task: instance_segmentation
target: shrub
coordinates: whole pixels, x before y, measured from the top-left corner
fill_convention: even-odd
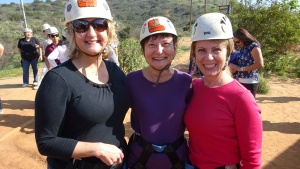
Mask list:
[[[268,82],[266,78],[264,78],[264,72],[260,72],[259,75],[259,84],[257,93],[263,94],[267,94],[269,92],[270,88]]]
[[[146,66],[146,63],[143,56],[142,55],[139,42],[137,40],[133,39],[126,39],[122,41],[121,42],[118,49],[118,53],[120,65],[120,67],[126,74],[132,71],[138,70]]]

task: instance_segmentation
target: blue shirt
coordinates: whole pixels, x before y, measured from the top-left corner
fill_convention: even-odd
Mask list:
[[[237,58],[237,62],[239,67],[246,67],[251,65],[255,63],[255,62],[251,54],[251,50],[252,51],[254,47],[256,47],[260,48],[259,44],[255,42],[253,42],[249,45],[244,47],[240,50],[240,53]],[[258,80],[258,70],[256,69],[257,70],[248,71],[238,72],[237,76],[239,77],[237,78],[254,78],[257,82]]]

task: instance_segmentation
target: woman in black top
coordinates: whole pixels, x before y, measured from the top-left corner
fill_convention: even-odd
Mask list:
[[[28,28],[24,28],[23,33],[24,31],[24,38],[19,39],[17,47],[18,47],[20,55],[21,55],[21,64],[23,71],[23,83],[22,87],[27,87],[29,84],[29,71],[30,65],[31,65],[33,72],[33,79],[34,77],[33,83],[33,87],[37,86],[38,78],[38,61],[43,59],[42,58],[42,51],[38,39],[32,36],[32,29]]]
[[[69,43],[68,46],[68,52],[69,60],[49,71],[44,78],[37,92],[35,103],[35,130],[37,146],[40,153],[47,156],[48,169],[79,168],[86,169],[97,168],[101,169],[112,168],[120,168],[126,152],[125,129],[123,123],[124,118],[129,106],[129,96],[124,85],[124,81],[125,75],[116,64],[108,61],[103,61],[101,58],[108,54],[105,49],[107,44],[114,39],[115,31],[112,22],[112,17],[108,6],[105,0],[98,0],[87,2],[80,2],[76,0],[69,0],[66,5],[65,12],[65,16]]]

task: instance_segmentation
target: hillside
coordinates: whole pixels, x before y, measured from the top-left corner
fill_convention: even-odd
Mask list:
[[[171,19],[177,29],[179,36],[183,36],[190,35],[189,31],[190,23],[190,1],[172,0],[107,0],[108,3],[111,9],[113,16],[117,23],[117,29],[120,39],[130,37],[137,37],[141,24],[148,18],[159,15],[165,16]],[[5,50],[4,56],[0,60],[0,69],[4,67],[8,68],[21,66],[19,64],[19,55],[16,48],[17,42],[19,38],[23,37],[22,28],[26,26],[23,21],[23,16],[19,6],[19,4],[12,3],[10,4],[4,4],[0,5],[0,34],[1,32],[0,43],[4,44]],[[64,26],[64,15],[63,13],[66,0],[57,0],[53,2],[49,1],[43,2],[37,1],[30,4],[24,4],[25,14],[28,25],[33,31],[33,36],[34,36],[41,40],[42,38],[41,26],[45,23],[55,26],[61,30]],[[204,12],[204,0],[192,0],[193,13],[192,16],[197,17]],[[222,5],[223,0],[208,0],[207,7],[210,11],[216,11],[219,5]]]
[[[263,121],[263,138],[262,169],[299,169],[300,159],[300,122],[300,116],[299,112],[300,104],[300,79],[295,79],[284,82],[272,77],[269,81],[272,92],[266,95],[258,94],[256,100],[262,110],[261,116]],[[37,169],[46,168],[45,156],[39,154],[36,146],[34,134],[34,100],[36,92],[29,87],[25,88],[19,87],[23,77],[19,76],[14,78],[0,79],[0,95],[3,103],[4,113],[0,115],[0,163],[1,169]],[[181,57],[176,56],[171,66],[178,68],[178,69],[186,72],[189,58],[189,54],[187,50]],[[130,121],[130,113],[128,112],[124,121],[126,132],[126,137],[127,141],[132,132]],[[184,38],[179,41],[179,45],[188,47],[190,43],[188,38]],[[188,138],[188,134],[184,135]],[[30,78],[32,79],[32,74]]]

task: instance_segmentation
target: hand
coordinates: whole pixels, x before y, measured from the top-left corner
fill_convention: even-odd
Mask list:
[[[238,66],[234,64],[231,63],[228,65],[231,71],[231,72],[235,72],[239,70],[239,66]]]
[[[97,146],[98,150],[96,150],[96,157],[98,158],[107,165],[110,166],[116,163],[121,164],[124,157],[124,155],[120,149],[114,145],[102,143],[96,143],[98,144]]]
[[[41,47],[37,44],[35,44],[36,49],[40,48]]]
[[[39,56],[39,61],[42,61],[43,59],[42,55]]]

